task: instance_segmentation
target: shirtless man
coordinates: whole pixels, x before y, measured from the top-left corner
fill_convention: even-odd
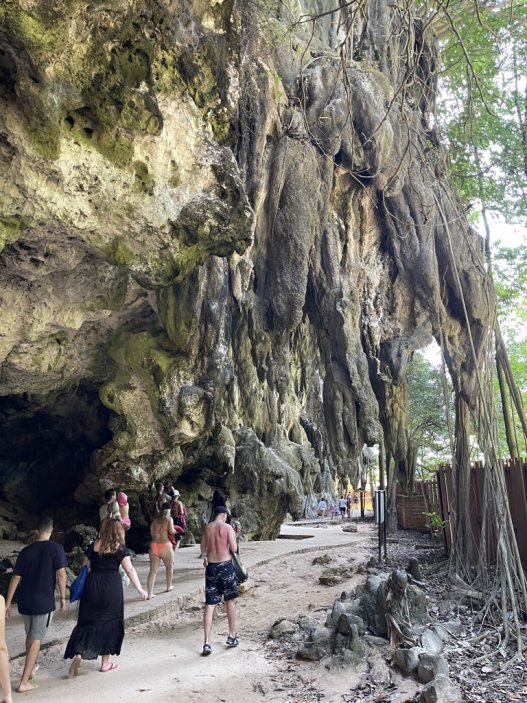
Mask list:
[[[227,615],[229,631],[226,643],[227,647],[236,647],[239,643],[236,634],[236,599],[239,594],[237,588],[236,578],[231,559],[231,552],[237,552],[237,547],[235,533],[232,527],[226,523],[228,514],[226,506],[218,506],[213,513],[214,520],[207,525],[204,531],[201,542],[201,552],[204,557],[206,602],[203,620],[204,628],[204,642],[202,656],[210,655],[212,651],[210,640],[213,617],[216,605],[220,603],[223,594]]]

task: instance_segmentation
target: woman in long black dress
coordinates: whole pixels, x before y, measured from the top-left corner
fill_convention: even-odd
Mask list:
[[[80,602],[78,621],[71,635],[63,658],[73,660],[69,670],[70,677],[78,675],[82,659],[96,659],[100,654],[101,660],[100,672],[107,672],[117,668],[117,664],[109,661],[110,655],[119,655],[124,636],[124,608],[123,585],[119,570],[120,564],[143,600],[147,600],[147,593],[142,587],[136,571],[133,566],[128,551],[125,547],[124,529],[120,521],[107,518],[101,525],[99,537],[87,551],[84,563],[91,566]]]

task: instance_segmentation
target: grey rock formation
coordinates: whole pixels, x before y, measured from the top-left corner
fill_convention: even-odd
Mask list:
[[[300,630],[299,625],[286,619],[281,619],[273,624],[269,633],[269,637],[272,639],[278,639],[289,636],[297,634]]]
[[[449,671],[448,664],[444,657],[437,653],[424,652],[418,656],[417,678],[420,683],[430,683],[434,678],[439,676],[448,677]]]
[[[307,638],[304,644],[299,647],[297,654],[299,658],[313,661],[317,661],[322,659],[330,654],[332,650],[332,645],[331,638],[332,634],[330,630],[321,626],[316,626],[310,630]]]
[[[434,656],[440,653],[443,647],[443,640],[431,629],[426,628],[423,632],[420,637],[420,641],[423,648],[429,655]]]
[[[452,682],[447,676],[438,676],[428,683],[421,692],[419,699],[420,703],[461,703],[463,699],[461,692]]]
[[[171,475],[193,515],[188,531],[197,536],[213,487],[225,488],[249,538],[274,538],[285,513],[295,517],[312,510],[314,493],[334,493],[337,477],[357,485],[361,450],[384,440],[404,482],[413,481],[405,453],[406,368],[413,351],[442,335],[455,388],[471,402],[475,366],[468,341],[469,329],[478,355],[488,322],[493,295],[482,264],[483,244],[467,225],[460,204],[435,167],[442,154],[428,121],[434,90],[434,35],[422,32],[417,17],[408,33],[395,5],[367,0],[353,18],[346,8],[293,28],[274,3],[262,16],[258,2],[159,0],[147,4],[102,0],[94,11],[89,3],[12,0],[0,6],[0,338],[0,490],[7,499],[34,515],[56,505],[65,526],[89,519],[105,487],[117,486],[129,493],[134,529],[145,524],[142,496],[154,480]],[[415,49],[421,58],[419,81],[398,91]],[[313,14],[318,3],[300,0],[291,9],[297,16]],[[339,27],[351,21],[347,44]],[[469,321],[460,314],[464,295]],[[290,42],[278,39],[287,28]]]
[[[411,674],[416,670],[419,664],[420,655],[424,653],[424,650],[420,647],[416,646],[409,648],[399,648],[394,651],[393,656],[393,662],[404,674]]]

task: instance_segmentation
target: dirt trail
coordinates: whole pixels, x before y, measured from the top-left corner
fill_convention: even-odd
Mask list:
[[[92,703],[101,695],[107,700],[148,703],[185,700],[191,703],[241,703],[297,703],[323,700],[327,703],[341,703],[355,700],[354,692],[364,672],[336,669],[328,670],[323,663],[302,662],[295,658],[295,649],[286,643],[269,640],[267,634],[270,627],[277,619],[308,614],[324,623],[328,609],[344,590],[349,591],[364,580],[364,575],[355,575],[343,584],[331,587],[323,586],[317,581],[325,566],[313,565],[313,559],[325,552],[331,557],[331,566],[350,563],[355,567],[369,559],[376,550],[373,538],[370,544],[351,548],[335,547],[323,552],[307,553],[286,557],[254,569],[251,574],[255,586],[241,596],[238,602],[238,632],[241,645],[235,649],[226,649],[227,623],[223,609],[219,610],[213,628],[213,654],[205,658],[200,656],[202,644],[202,605],[199,599],[177,615],[163,618],[127,630],[121,656],[115,659],[119,669],[103,674],[99,672],[97,662],[84,662],[76,679],[67,678],[67,665],[62,658],[64,647],[55,646],[43,651],[37,676],[38,689],[23,696],[26,701]],[[390,703],[401,703],[412,699],[415,683],[397,681],[397,688],[390,696]],[[11,663],[14,683],[22,667],[22,659]]]

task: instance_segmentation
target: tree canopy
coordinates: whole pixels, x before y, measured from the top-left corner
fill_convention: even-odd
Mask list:
[[[526,175],[527,171],[527,82],[525,74],[527,59],[527,7],[525,3],[504,3],[503,4],[475,3],[460,3],[453,18],[454,31],[448,31],[440,36],[442,66],[440,74],[437,119],[444,139],[448,146],[451,174],[462,196],[476,218],[482,209],[499,214],[506,222],[527,223]]]

